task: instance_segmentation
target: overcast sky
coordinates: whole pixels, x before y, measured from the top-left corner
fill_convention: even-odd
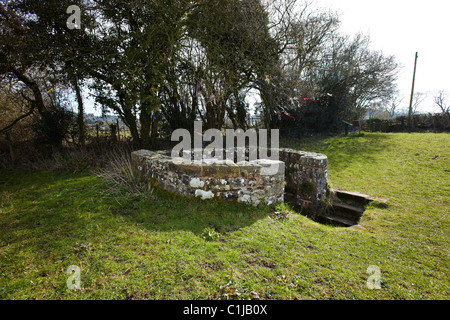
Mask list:
[[[403,97],[402,108],[408,108],[411,91],[414,66],[415,52],[419,54],[417,69],[415,91],[426,93],[428,98],[419,106],[419,111],[426,112],[436,112],[440,110],[433,104],[434,98],[438,90],[446,90],[450,96],[450,0],[429,0],[425,1],[409,0],[379,0],[375,1],[359,0],[314,0],[314,5],[337,11],[340,15],[342,32],[351,35],[361,32],[370,36],[371,42],[371,49],[381,51],[387,55],[394,55],[402,66],[398,82],[398,87]]]

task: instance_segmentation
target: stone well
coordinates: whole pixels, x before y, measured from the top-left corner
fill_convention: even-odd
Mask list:
[[[327,189],[327,157],[323,155],[287,149],[279,149],[279,160],[257,159],[259,160],[237,162],[230,160],[204,159],[200,161],[186,158],[172,158],[169,151],[162,151],[154,152],[146,150],[137,151],[132,153],[132,169],[146,179],[150,179],[161,188],[181,195],[245,203],[256,205],[263,203],[267,205],[284,202],[286,192],[293,196],[294,204],[315,210],[325,197]]]

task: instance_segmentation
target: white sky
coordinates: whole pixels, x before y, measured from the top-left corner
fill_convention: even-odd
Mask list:
[[[427,94],[427,98],[420,106],[418,111],[427,112],[439,112],[439,108],[434,105],[434,97],[439,90],[446,90],[450,95],[450,0],[429,0],[425,1],[411,0],[379,0],[375,1],[359,0],[314,0],[314,5],[336,11],[340,14],[342,32],[351,35],[361,32],[370,36],[372,50],[381,51],[387,55],[394,55],[402,66],[398,80],[398,88],[403,99],[401,108],[407,109],[409,105],[414,67],[415,52],[418,52],[418,60],[416,77],[415,92],[422,92]]]

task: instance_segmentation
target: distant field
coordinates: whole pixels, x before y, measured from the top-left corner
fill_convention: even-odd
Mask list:
[[[387,206],[370,206],[360,222],[368,231],[361,232],[318,224],[282,205],[276,207],[235,205],[182,198],[158,191],[138,196],[125,192],[111,193],[106,182],[90,174],[74,174],[59,172],[0,171],[0,299],[326,299],[449,299],[450,273],[450,138],[449,134],[395,134],[367,133],[362,136],[357,136],[282,142],[282,146],[327,154],[329,158],[328,176],[331,187],[363,192],[371,196],[388,198]],[[381,271],[381,290],[370,290],[367,286],[368,266],[378,266]],[[66,282],[70,275],[66,271],[72,264],[80,268],[81,290],[68,290]]]

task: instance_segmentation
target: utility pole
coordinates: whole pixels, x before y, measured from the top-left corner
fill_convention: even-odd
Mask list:
[[[418,57],[418,52],[416,52],[415,59],[414,70],[412,88],[410,102],[408,118],[408,128],[410,132],[412,129],[412,108],[414,93],[415,81],[416,73],[416,69]]]

